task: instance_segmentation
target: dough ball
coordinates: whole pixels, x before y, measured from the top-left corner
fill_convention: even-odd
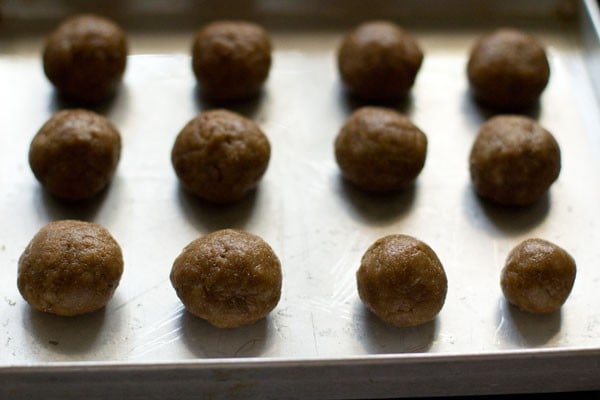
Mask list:
[[[201,87],[202,94],[211,99],[223,101],[243,99],[258,93],[268,76],[271,64],[271,43],[267,32],[260,26],[254,23],[239,21],[219,21],[208,24],[196,34],[193,44],[192,53],[192,68]]]
[[[345,36],[338,51],[338,68],[343,81],[351,93],[367,100],[378,101],[396,100],[405,97],[413,85],[423,59],[423,54],[416,40],[407,32],[393,23],[384,21],[364,22]]]
[[[473,95],[482,103],[494,108],[504,110],[517,110],[530,107],[536,103],[548,82],[550,74],[550,69],[544,48],[536,39],[526,33],[512,29],[500,29],[481,38],[472,49],[468,63],[467,72]]]
[[[119,161],[121,148],[121,140],[119,132],[111,122],[103,116],[87,110],[77,109],[58,112],[44,124],[35,136],[31,143],[29,153],[29,160],[30,166],[35,176],[48,191],[58,197],[67,200],[80,200],[92,197],[106,187],[114,175]]]
[[[67,19],[58,26],[49,36],[43,52],[43,65],[45,74],[61,95],[70,100],[85,103],[98,103],[111,97],[116,91],[122,79],[126,67],[128,48],[125,34],[121,28],[112,21],[95,15],[78,15]]]
[[[170,277],[177,294],[189,312],[221,328],[231,328],[251,324],[265,317],[277,304],[280,298],[282,279],[281,267],[279,260],[269,245],[258,236],[238,230],[226,229],[211,233],[191,242],[175,260]]]
[[[576,265],[574,259],[562,248],[550,242],[540,239],[528,239],[516,246],[509,254],[501,274],[501,288],[507,300],[520,309],[532,313],[550,313],[557,310],[563,305],[570,293],[573,286],[576,274]]]
[[[554,181],[558,178],[561,167],[560,148],[554,137],[534,120],[526,117],[505,115],[494,117],[483,124],[471,150],[470,157],[470,173],[476,192],[482,197],[503,205],[519,206],[531,204],[543,196]]]
[[[363,107],[353,113],[344,124],[335,141],[335,157],[344,177],[364,190],[376,192],[387,192],[394,191],[404,188],[416,178],[424,166],[427,149],[427,139],[424,133],[406,117],[390,109],[375,107]]]
[[[377,240],[366,252],[362,258],[360,267],[357,273],[357,283],[359,296],[367,308],[385,322],[400,327],[405,327],[419,325],[434,319],[441,309],[445,300],[447,289],[447,279],[443,267],[435,253],[429,246],[415,238],[405,235],[390,235]]]
[[[73,316],[92,312],[104,307],[111,298],[119,283],[123,270],[122,252],[118,244],[106,229],[95,223],[70,220],[51,222],[41,229],[33,238],[19,259],[18,274],[18,288],[23,297],[33,308],[43,312],[64,316]]]
[[[268,139],[254,122],[238,114],[224,110],[214,110],[201,113],[187,124],[178,135],[172,150],[172,163],[183,187],[205,200],[216,203],[231,203],[239,200],[255,187],[267,169],[270,156],[270,145]]]

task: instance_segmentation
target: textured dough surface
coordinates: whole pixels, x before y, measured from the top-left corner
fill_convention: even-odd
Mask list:
[[[471,88],[476,99],[487,105],[504,110],[517,110],[535,105],[548,82],[550,75],[550,68],[544,48],[537,40],[528,34],[514,29],[499,29],[481,38],[475,45],[471,51],[467,68],[467,73]]]
[[[279,260],[269,245],[258,236],[242,231],[227,229],[211,233],[191,242],[175,260],[170,277],[177,294],[189,312],[220,328],[231,328],[251,324],[265,317],[277,304],[280,298],[282,282],[281,266]]]
[[[61,23],[48,37],[43,53],[43,63],[45,74],[61,94],[68,99],[85,103],[96,103],[107,99],[112,96],[117,89],[122,79],[126,67],[128,48],[126,36],[122,29],[112,21],[98,16],[85,14],[72,17]]]
[[[59,111],[42,126],[32,141],[29,152],[29,162],[34,175],[47,190],[58,197],[68,200],[79,200],[91,197],[101,191],[111,180],[116,170],[120,158],[121,146],[121,139],[120,134],[114,125],[105,117],[90,111],[79,109]]]
[[[356,111],[350,116],[341,129],[335,141],[335,157],[344,177],[365,190],[377,192],[388,192],[402,189],[414,180],[421,171],[425,163],[427,148],[427,139],[424,133],[406,117],[390,109],[378,107],[363,107]]]
[[[516,246],[510,253],[501,274],[501,287],[505,297],[509,302],[522,310],[534,313],[550,313],[556,311],[564,304],[572,289],[576,275],[576,265],[573,257],[560,247],[550,242],[540,239],[528,239]]]
[[[500,204],[519,206],[531,204],[544,195],[552,184],[558,178],[561,167],[561,155],[559,146],[553,136],[533,119],[527,117],[506,115],[494,117],[483,124],[471,150],[470,157],[470,175],[476,191],[479,195]]]
[[[201,113],[187,124],[178,135],[172,150],[172,163],[181,183],[187,190],[204,199],[216,203],[231,203],[239,200],[255,187],[267,169],[270,157],[270,144],[266,136],[254,122],[235,113],[224,110],[214,110]]]
[[[387,21],[374,21],[361,24],[345,36],[338,51],[338,69],[342,80],[350,91],[356,95],[368,100],[381,101],[388,101],[405,97],[413,85],[423,60],[423,53],[415,39],[407,32],[395,24]]]
[[[17,282],[19,291],[28,303],[37,310],[63,316],[73,316],[93,312],[105,306],[112,296],[119,283],[123,270],[123,257],[119,245],[106,229],[95,223],[70,220],[54,221],[42,228],[33,238],[19,259],[18,276]]]
[[[360,267],[357,273],[357,283],[359,295],[365,306],[381,319],[386,322],[399,327],[405,327],[419,325],[434,319],[441,309],[445,300],[447,289],[447,278],[442,265],[434,251],[422,241],[406,235],[389,235],[378,240],[368,249],[362,258]]]
[[[256,94],[260,89],[268,76],[271,64],[271,41],[266,31],[259,25],[243,21],[218,21],[209,24],[201,29],[195,36],[192,49],[192,68],[201,86],[202,93],[211,99],[224,101],[242,99]]]

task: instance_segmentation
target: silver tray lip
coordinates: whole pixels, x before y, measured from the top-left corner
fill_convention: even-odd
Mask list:
[[[550,348],[522,349],[464,354],[466,353],[448,353],[438,354],[430,353],[402,354],[398,353],[390,354],[377,354],[365,356],[353,356],[329,358],[315,357],[295,357],[291,358],[277,357],[219,358],[209,358],[182,360],[175,362],[162,362],[143,361],[139,362],[119,361],[99,361],[53,362],[35,363],[28,365],[21,365],[0,367],[0,376],[4,375],[28,373],[65,373],[79,371],[99,371],[172,370],[235,369],[275,368],[284,367],[308,367],[331,368],[342,366],[372,366],[377,365],[460,362],[482,362],[486,361],[532,359],[555,359],[569,357],[575,358],[590,357],[597,357],[600,363],[600,348],[579,347],[569,348]],[[600,380],[597,387],[600,388]]]
[[[587,55],[586,59],[589,76],[592,81],[596,97],[600,99],[600,75],[596,72],[600,66],[600,4],[595,0],[581,0],[580,16],[581,20],[581,34],[583,41],[584,49]]]
[[[584,0],[584,4],[586,8],[588,17],[593,21],[594,27],[597,36],[600,37],[600,7],[597,1],[591,0]]]
[[[600,38],[600,6],[596,0],[583,0],[583,5],[585,8],[585,15],[592,21],[595,32],[597,37]]]
[[[465,355],[449,354],[444,355],[422,354],[399,358],[393,355],[333,359],[261,360],[231,360],[146,364],[82,363],[76,367],[67,363],[27,368],[13,368],[7,371],[0,370],[0,396],[18,399],[54,399],[77,398],[82,394],[91,399],[106,399],[108,394],[116,398],[136,398],[189,399],[201,397],[220,399],[278,398],[301,399],[339,399],[384,398],[414,396],[493,395],[515,393],[542,393],[599,390],[600,349],[534,350]],[[548,365],[555,380],[539,374]],[[554,363],[549,361],[560,359],[566,362]]]

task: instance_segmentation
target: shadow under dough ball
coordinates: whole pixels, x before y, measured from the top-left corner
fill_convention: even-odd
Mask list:
[[[483,37],[476,43],[471,52],[467,68],[467,73],[473,95],[482,103],[494,108],[504,110],[517,110],[533,106],[538,100],[549,80],[550,68],[544,48],[536,39],[526,33],[512,29],[501,29]]]
[[[353,113],[347,120],[341,129],[335,141],[335,157],[344,177],[362,189],[374,192],[389,192],[402,189],[412,182],[418,175],[424,166],[427,149],[427,136],[405,116],[390,109],[378,107],[363,107]]]
[[[73,316],[92,312],[104,307],[111,298],[119,283],[123,270],[122,252],[118,244],[106,229],[95,223],[70,220],[63,220],[50,223],[41,229],[33,238],[19,259],[17,286],[23,297],[33,308],[43,312],[64,316]]]
[[[253,323],[265,317],[279,302],[282,283],[282,274],[279,260],[269,245],[258,236],[238,230],[226,229],[208,234],[190,243],[177,258],[173,265],[170,278],[178,296],[189,312],[221,328],[232,328]]]
[[[79,109],[59,111],[44,124],[31,142],[29,153],[29,161],[31,169],[44,188],[57,197],[67,200],[81,200],[89,198],[100,192],[111,180],[116,170],[119,161],[121,148],[121,139],[120,134],[113,124],[105,117],[90,111]]]
[[[505,115],[493,117],[483,124],[472,147],[470,155],[470,173],[472,182],[477,193],[482,197],[502,205],[519,206],[531,204],[543,196],[559,175],[561,167],[561,157],[559,145],[551,134],[530,117]]]
[[[375,21],[361,24],[345,36],[338,51],[338,68],[342,80],[351,93],[366,100],[381,101],[397,100],[405,97],[413,85],[417,74],[422,64],[423,54],[416,40],[407,32],[393,23],[384,21]]]
[[[359,296],[365,306],[382,320],[397,327],[406,327],[419,325],[434,319],[441,309],[445,300],[447,289],[447,278],[442,265],[434,251],[426,244],[419,240],[407,235],[391,235],[381,238],[371,245],[362,258],[360,267],[357,273],[357,284]]]
[[[550,313],[559,309],[567,299],[572,289],[576,275],[576,265],[574,259],[562,248],[550,242],[540,239],[528,239],[516,246],[510,253],[501,274],[501,288],[507,300],[520,309],[532,313]]]
[[[61,23],[48,37],[43,53],[43,66],[46,75],[62,96],[69,100],[84,103],[97,103],[108,99],[115,93],[122,79],[126,67],[128,48],[126,36],[122,29],[112,21],[95,15],[79,15],[70,18]]]
[[[183,187],[201,198],[214,203],[231,203],[241,199],[256,186],[268,167],[270,156],[270,145],[268,139],[254,122],[238,114],[224,110],[214,110],[201,113],[187,124],[178,135],[172,150],[172,163]]]
[[[195,36],[192,49],[192,67],[201,88],[202,94],[210,99],[224,101],[248,98],[258,93],[268,76],[271,64],[271,41],[266,31],[259,25],[252,23],[240,21],[218,21],[205,26]]]

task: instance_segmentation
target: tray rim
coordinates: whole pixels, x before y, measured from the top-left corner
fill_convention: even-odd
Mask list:
[[[588,70],[588,74],[593,84],[593,88],[597,98],[600,99],[600,74],[592,72],[600,69],[600,6],[598,2],[594,0],[581,0],[580,14],[581,24],[581,34],[587,55],[586,62]]]
[[[211,368],[234,365],[243,368],[255,368],[261,364],[274,367],[283,366],[306,366],[316,364],[325,366],[376,364],[432,362],[509,359],[562,357],[577,356],[600,356],[600,347],[574,347],[564,348],[559,347],[555,348],[516,349],[474,353],[460,353],[456,352],[442,353],[401,353],[379,354],[339,357],[260,357],[202,358],[181,360],[176,362],[154,361],[133,362],[129,361],[76,361],[44,362],[10,366],[0,366],[0,375],[13,372],[17,373],[24,370],[42,372],[48,369],[54,370],[59,369],[68,370],[72,369],[81,370],[108,370],[121,369],[130,370],[138,368],[158,368],[171,367],[184,369],[191,368]]]
[[[0,393],[18,394],[17,398],[36,398],[53,399],[76,398],[83,390],[89,399],[102,399],[110,392],[111,396],[135,398],[195,398],[200,394],[213,398],[235,399],[240,398],[293,398],[314,399],[327,398],[336,399],[417,396],[468,395],[600,390],[600,349],[553,349],[517,351],[467,355],[447,354],[422,354],[400,357],[390,355],[320,360],[313,359],[289,360],[238,360],[144,364],[84,363],[76,365],[61,364],[36,367],[25,367],[0,370],[3,383]],[[558,379],[548,379],[545,371],[549,367]],[[564,362],[558,363],[548,362],[559,359]]]

